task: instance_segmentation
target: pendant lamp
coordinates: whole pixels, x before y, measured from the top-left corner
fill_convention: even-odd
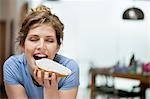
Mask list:
[[[144,14],[142,10],[136,7],[133,7],[126,9],[123,14],[122,18],[126,20],[143,20],[144,18]]]

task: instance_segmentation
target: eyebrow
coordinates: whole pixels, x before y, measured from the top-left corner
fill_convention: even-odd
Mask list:
[[[37,35],[29,34],[28,36],[39,36]]]
[[[33,35],[35,34],[31,35],[33,34],[29,35],[29,37],[39,37],[39,35]],[[53,36],[46,36],[47,38],[51,38],[56,36],[51,35]]]
[[[48,38],[54,37],[56,36],[45,36]]]

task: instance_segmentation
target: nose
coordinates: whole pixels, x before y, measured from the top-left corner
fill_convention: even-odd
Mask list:
[[[40,40],[39,41],[37,48],[39,50],[46,50],[46,46],[44,40],[42,39]]]

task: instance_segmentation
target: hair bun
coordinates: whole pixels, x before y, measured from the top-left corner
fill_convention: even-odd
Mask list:
[[[47,7],[43,5],[41,5],[39,6],[34,9],[31,10],[34,12],[48,12],[51,16],[52,14],[50,8]]]

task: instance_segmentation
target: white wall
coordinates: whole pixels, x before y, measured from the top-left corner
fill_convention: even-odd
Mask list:
[[[110,65],[114,64],[117,60],[125,60],[126,63],[128,63],[129,59],[134,52],[136,57],[136,58],[141,60],[145,62],[150,60],[148,59],[150,52],[149,49],[149,43],[150,27],[149,29],[150,23],[150,12],[147,10],[150,9],[150,2],[148,1],[135,1],[135,3],[132,2],[134,1],[126,0],[104,0],[99,1],[70,1],[50,2],[43,3],[45,4],[52,8],[53,12],[60,17],[63,21],[65,25],[65,36],[63,48],[62,52],[69,56],[74,57],[80,61],[83,62],[88,62],[92,60],[95,63],[101,65]],[[145,15],[145,19],[142,21],[131,21],[123,20],[122,17],[123,11],[129,7],[132,7],[133,5],[142,9]]]

